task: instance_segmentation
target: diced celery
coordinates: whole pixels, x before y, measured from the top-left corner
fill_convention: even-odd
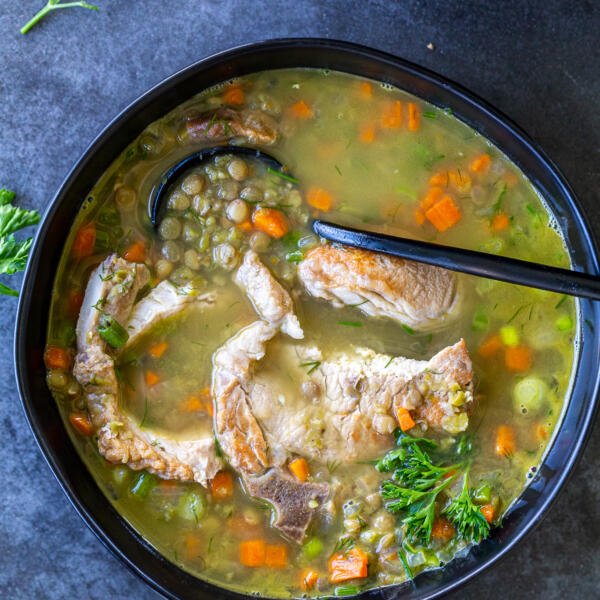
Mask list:
[[[303,552],[306,557],[310,560],[314,559],[321,555],[324,549],[323,543],[320,539],[316,537],[312,537],[304,544],[303,548]]]
[[[516,383],[513,394],[515,410],[520,414],[525,414],[530,415],[538,413],[543,406],[546,398],[549,392],[547,385],[539,378],[535,376],[529,376]]]
[[[114,482],[119,486],[124,484],[128,480],[131,473],[130,469],[125,466],[118,466],[113,470],[112,474]]]
[[[179,516],[184,520],[193,521],[197,523],[206,515],[206,502],[203,494],[195,491],[191,491],[182,495],[179,502],[178,511]]]
[[[492,490],[490,485],[485,484],[476,489],[473,495],[473,500],[478,504],[486,504],[490,503]]]
[[[135,482],[130,490],[131,495],[140,500],[145,499],[149,493],[156,484],[156,480],[154,476],[146,472],[142,472],[137,478]]]
[[[337,597],[341,597],[357,595],[360,591],[360,587],[353,585],[345,585],[341,586],[337,586],[334,591],[334,595]]]
[[[570,331],[573,327],[573,322],[570,316],[566,314],[559,316],[555,321],[555,326],[559,331],[564,332]]]
[[[514,347],[518,345],[520,340],[519,334],[516,328],[512,325],[508,325],[500,328],[500,337],[504,345],[511,347]]]
[[[489,318],[487,314],[483,308],[480,307],[476,310],[472,320],[472,331],[484,331],[488,329],[489,325]]]

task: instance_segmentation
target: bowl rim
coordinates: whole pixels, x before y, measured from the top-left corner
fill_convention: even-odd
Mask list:
[[[73,479],[65,468],[65,458],[60,451],[74,449],[70,441],[50,439],[34,403],[29,383],[35,378],[30,372],[30,363],[40,360],[40,348],[29,348],[26,332],[32,304],[36,301],[34,285],[38,276],[41,258],[49,235],[68,192],[90,163],[102,145],[108,143],[130,120],[193,76],[217,65],[225,65],[241,57],[291,50],[332,52],[347,55],[349,60],[361,57],[368,61],[400,71],[433,86],[456,101],[468,104],[482,121],[471,122],[458,113],[459,118],[481,132],[481,122],[495,123],[535,161],[555,186],[582,246],[583,260],[588,272],[599,274],[598,251],[587,220],[576,197],[561,172],[529,136],[509,118],[463,86],[416,64],[385,52],[345,41],[322,38],[277,38],[238,46],[212,54],[195,62],[157,83],[124,108],[92,141],[66,176],[47,208],[35,235],[22,287],[15,325],[14,352],[17,387],[27,420],[40,450],[71,504],[101,542],[156,591],[170,598],[189,597],[179,589],[176,593],[169,586],[178,580],[183,585],[193,584],[194,598],[203,593],[208,597],[245,598],[249,596],[203,581],[187,573],[158,553],[112,507],[97,484],[92,480],[98,494],[109,507],[109,517],[116,525],[109,534],[96,508],[90,508],[82,496],[81,482]],[[543,467],[555,451],[575,394],[575,385],[570,391],[569,401],[538,473],[519,498],[538,485],[539,493],[530,500],[524,498],[525,505],[535,501],[535,508],[524,506],[517,501],[514,511],[522,515],[523,527],[511,533],[508,540],[492,549],[488,556],[479,557],[457,577],[441,584],[436,583],[436,570],[425,573],[430,579],[430,590],[425,586],[420,590],[409,584],[365,591],[360,597],[389,598],[401,595],[413,598],[433,598],[456,589],[501,559],[538,524],[566,482],[586,443],[597,407],[600,384],[600,368],[596,366],[594,377],[587,377],[587,394],[566,441],[570,451],[565,458],[565,448],[559,448],[563,455],[551,473],[544,473]],[[587,369],[594,370],[593,358],[598,355],[599,330],[589,332],[595,347],[583,343],[584,324],[582,318],[579,324],[582,343],[576,371],[580,370],[582,354],[587,351]],[[600,307],[580,300],[579,309],[594,317],[592,323],[600,323]],[[534,177],[528,176],[541,192],[545,187]],[[165,572],[158,577],[155,570],[162,564]],[[149,574],[147,564],[150,559],[155,574]],[[76,460],[87,473],[87,468],[77,454]],[[499,143],[499,148],[511,158],[511,153]],[[130,135],[130,142],[139,135],[139,131]],[[197,91],[207,88],[208,84],[200,84]],[[176,577],[164,579],[166,571]],[[175,105],[185,102],[187,98],[179,98]],[[169,113],[170,109],[160,109],[160,114]],[[264,66],[254,71],[271,70]],[[121,153],[116,151],[110,163]],[[417,581],[427,581],[419,574]],[[148,126],[156,117],[145,121]],[[487,132],[486,137],[497,143]]]

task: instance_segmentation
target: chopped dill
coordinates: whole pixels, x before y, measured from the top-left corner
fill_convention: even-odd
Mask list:
[[[434,111],[423,111],[422,116],[425,118],[432,119],[436,119],[437,117],[437,113]]]
[[[566,301],[568,296],[567,295],[563,295],[560,299],[555,306],[555,309],[559,309],[565,302]]]
[[[396,357],[395,356],[391,356],[384,366],[384,369],[390,366],[393,361]]]
[[[341,177],[342,175],[342,173],[338,165],[334,165],[334,167],[337,172]]]
[[[516,318],[521,312],[523,310],[529,306],[531,305],[529,304],[524,304],[520,306],[519,306],[512,316],[508,319],[506,323],[509,324],[516,319]]]
[[[265,170],[270,174],[297,185],[299,183],[298,179],[282,171],[269,167]]]
[[[332,474],[337,470],[341,463],[341,461],[337,461],[333,460],[331,461],[327,461],[326,465],[328,470],[330,474]]]
[[[309,367],[307,371],[308,376],[309,375],[311,374],[321,365],[321,361],[315,360],[313,361],[308,361],[300,364],[301,367]]]
[[[346,536],[339,539],[334,546],[333,553],[345,553],[349,550],[354,546],[355,542],[353,538],[349,536]]]
[[[363,326],[363,323],[359,321],[349,321],[341,320],[343,321],[338,321],[338,324],[341,325],[345,326],[358,328]]]
[[[358,303],[347,305],[350,307],[358,307],[364,305],[364,304],[369,302],[369,300],[367,299],[363,301]]]
[[[413,335],[415,334],[415,330],[411,328],[411,327],[405,324],[400,324],[401,328],[409,335]]]
[[[146,419],[147,419],[148,411],[148,400],[146,395],[144,398],[144,411],[143,416],[139,424],[139,427],[142,428],[144,427]]]

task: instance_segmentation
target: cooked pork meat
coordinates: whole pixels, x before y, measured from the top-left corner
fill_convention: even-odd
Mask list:
[[[246,477],[245,482],[247,491],[253,496],[261,498],[271,503],[274,509],[275,517],[272,524],[294,540],[300,543],[304,538],[309,524],[314,514],[314,507],[322,505],[327,499],[329,495],[329,486],[324,484],[306,483],[301,483],[286,474],[280,469],[271,469],[262,475],[255,477]]]
[[[141,337],[160,322],[175,315],[194,303],[204,306],[214,305],[216,298],[214,293],[200,294],[189,285],[182,288],[177,287],[166,280],[161,282],[139,301],[134,305],[128,320],[126,329],[129,337],[123,350],[134,344]]]
[[[262,320],[249,325],[227,341],[214,355],[213,386],[216,433],[221,447],[233,467],[241,473],[250,493],[274,503],[273,499],[299,494],[290,488],[290,480],[301,490],[303,485],[289,478],[283,469],[291,454],[298,454],[323,462],[329,461],[350,462],[376,457],[393,443],[391,434],[398,425],[396,417],[399,407],[409,410],[416,421],[424,426],[455,433],[465,430],[473,403],[471,362],[463,341],[442,350],[428,362],[378,354],[368,349],[351,350],[324,358],[320,350],[314,346],[283,341],[278,336],[279,330],[293,321],[292,335],[300,327],[293,313],[292,300],[254,253],[247,253],[236,279],[237,283],[246,290]],[[275,525],[295,539],[301,540],[311,517],[328,495],[325,487],[315,498],[315,509],[301,511],[289,501],[279,500]],[[318,365],[309,373],[300,365]],[[303,380],[299,390],[289,382]],[[296,519],[302,517],[300,528]]]
[[[373,459],[392,445],[392,433],[398,425],[397,416],[399,407],[409,410],[414,420],[423,427],[455,434],[465,430],[468,424],[468,416],[473,407],[472,365],[463,340],[444,349],[427,362],[380,354],[361,348],[325,357],[315,346],[305,346],[274,340],[266,352],[266,358],[256,367],[251,380],[244,384],[249,405],[262,430],[268,445],[272,462],[279,465],[290,453],[298,453],[318,461],[352,462]],[[299,390],[290,385],[290,372],[295,381],[302,381]],[[299,365],[316,365],[315,370],[309,373]]]
[[[299,265],[298,275],[305,288],[312,296],[329,300],[336,306],[355,305],[367,315],[388,317],[413,328],[424,331],[440,327],[454,315],[460,302],[459,283],[456,274],[447,270],[364,250],[328,245],[323,245],[310,251]]]
[[[242,263],[235,276],[236,283],[245,291],[252,303],[258,315],[264,320],[279,327],[282,332],[296,339],[302,339],[304,335],[297,318],[293,311],[294,309],[291,298],[288,293],[276,280],[268,269],[263,265],[255,251],[247,251]]]
[[[202,439],[181,441],[172,440],[142,429],[120,409],[118,400],[119,392],[114,362],[111,352],[98,332],[99,319],[102,314],[110,315],[127,329],[130,314],[138,315],[132,327],[134,331],[142,330],[141,311],[134,308],[134,302],[138,292],[149,279],[149,272],[144,265],[128,262],[112,254],[91,274],[77,325],[78,354],[75,361],[74,374],[83,388],[88,408],[98,439],[99,452],[108,460],[115,463],[124,463],[134,469],[146,469],[166,479],[196,480],[205,486],[222,466],[216,454],[212,435]],[[206,298],[195,296],[197,302],[203,302]],[[149,318],[156,313],[147,311]]]
[[[244,329],[224,344],[214,355],[213,390],[215,401],[215,427],[220,446],[234,469],[246,474],[261,474],[269,465],[266,443],[260,427],[251,411],[244,385],[250,380],[252,364],[263,358],[266,348],[266,343],[278,333],[277,328],[263,321],[257,321]]]
[[[275,120],[263,112],[249,109],[237,110],[229,108],[219,108],[204,113],[187,121],[186,126],[189,137],[192,141],[203,142],[223,142],[238,137],[246,139],[253,144],[266,145],[273,144],[278,138],[278,127]]]

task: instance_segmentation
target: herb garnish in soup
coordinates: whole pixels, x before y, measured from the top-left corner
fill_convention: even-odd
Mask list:
[[[490,143],[449,113],[392,87],[345,74],[312,70],[282,70],[259,73],[207,90],[145,129],[93,187],[69,235],[55,284],[46,354],[47,378],[80,454],[114,506],[154,547],[186,571],[226,588],[276,597],[343,595],[406,581],[424,570],[442,567],[463,550],[487,538],[535,472],[559,418],[568,389],[575,350],[575,302],[554,294],[471,277],[378,254],[324,243],[310,231],[313,217],[564,267],[570,265],[564,243],[544,203],[520,171]],[[252,158],[222,154],[186,172],[168,192],[166,211],[156,231],[150,225],[146,212],[150,191],[168,167],[198,148],[236,143],[264,149],[287,166],[280,172]]]

